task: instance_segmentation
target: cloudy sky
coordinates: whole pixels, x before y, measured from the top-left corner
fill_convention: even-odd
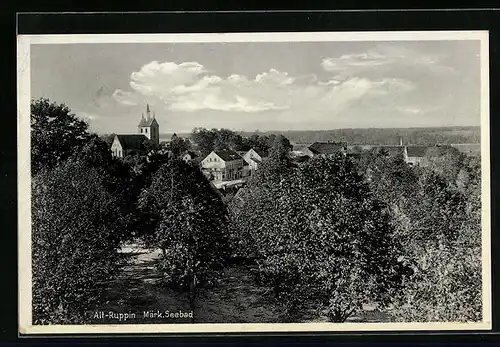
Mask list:
[[[480,125],[480,82],[479,41],[459,41],[377,42],[298,42],[212,43],[56,44],[31,45],[31,93],[33,98],[44,97],[69,106],[75,114],[87,120],[93,130],[99,133],[134,133],[148,102],[160,123],[160,133],[189,132],[194,127],[222,127],[238,130],[306,130],[344,128]]]

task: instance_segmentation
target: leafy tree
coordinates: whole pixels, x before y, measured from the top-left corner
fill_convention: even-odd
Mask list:
[[[440,176],[431,170],[427,170],[422,173],[419,179],[417,192],[413,200],[413,206],[407,206],[406,210],[413,224],[411,230],[412,240],[425,247],[428,242],[436,242],[440,241],[447,242],[455,240],[458,235],[458,231],[464,221],[465,203],[464,196],[458,191],[452,187]]]
[[[34,175],[44,167],[51,168],[62,161],[66,159],[73,153],[76,148],[79,148],[91,138],[97,136],[88,132],[88,124],[84,121],[76,117],[66,105],[62,104],[51,103],[48,99],[42,98],[31,102],[31,152],[32,157],[31,164],[32,174]]]
[[[189,141],[186,140],[180,137],[175,134],[173,134],[171,138],[170,147],[170,149],[175,156],[179,156],[180,155],[184,152],[189,149],[190,145]]]
[[[141,193],[140,204],[142,212],[150,217],[153,233],[148,241],[163,250],[160,268],[167,283],[175,288],[187,293],[191,308],[194,309],[196,294],[199,287],[214,284],[221,274],[226,261],[228,251],[227,230],[227,212],[220,196],[215,192],[199,170],[185,163],[181,160],[172,160],[161,167],[154,175],[151,185]]]
[[[191,138],[196,144],[198,149],[202,154],[204,156],[208,155],[215,148],[215,144],[216,138],[215,129],[209,130],[202,128],[194,128],[191,134]]]
[[[436,147],[430,147],[426,152],[426,156],[429,163],[429,168],[433,170],[441,176],[448,182],[452,184],[456,182],[459,173],[463,166],[463,162],[466,156],[459,152],[456,148],[449,146],[438,146]]]
[[[415,273],[406,280],[404,288],[396,298],[392,314],[398,321],[417,322],[476,322],[481,320],[482,314],[482,275],[480,246],[474,247],[468,247],[457,244],[440,244],[439,246],[431,245],[422,250],[415,259]]]
[[[105,179],[100,171],[81,158],[73,157],[50,170],[44,169],[32,179],[32,195],[33,303],[33,324],[51,324],[80,323],[85,320],[85,312],[98,298],[105,284],[114,274],[119,264],[116,251],[120,240],[121,219],[116,198],[107,191]]]
[[[470,168],[471,172],[464,168],[460,170],[464,185],[450,183],[443,173],[429,168],[420,171],[415,198],[395,216],[399,218],[402,239],[406,241],[404,249],[413,266],[414,274],[405,279],[404,288],[396,298],[392,313],[400,321],[456,321],[463,322],[480,320],[482,307],[481,289],[481,207],[479,176],[473,163]],[[447,168],[451,171],[455,168]]]
[[[115,133],[109,133],[111,134],[106,134],[102,136],[101,137],[102,140],[107,143],[107,144],[110,148],[112,144],[116,135]]]
[[[369,189],[358,174],[351,161],[339,155],[333,158],[315,158],[284,175],[256,176],[264,180],[258,184],[250,184],[243,195],[239,206],[233,206],[233,220],[243,239],[252,236],[244,242],[250,249],[259,250],[256,254],[260,281],[270,286],[283,304],[286,313],[292,319],[297,320],[296,313],[312,308],[318,316],[324,311],[330,321],[343,322],[366,302],[376,302],[383,306],[388,304],[402,279],[404,267],[398,260],[400,254],[398,244],[394,242],[393,231],[385,205],[372,198]]]

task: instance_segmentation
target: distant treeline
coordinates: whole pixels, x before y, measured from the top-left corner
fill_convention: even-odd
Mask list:
[[[327,130],[295,131],[237,132],[244,137],[248,137],[254,134],[267,135],[272,133],[277,135],[282,134],[293,143],[301,144],[302,143],[307,144],[315,142],[339,141],[351,144],[371,144],[398,145],[401,137],[404,144],[420,144],[424,145],[439,144],[455,144],[476,143],[480,143],[480,126],[473,127],[464,126],[462,127],[437,127],[415,128],[376,128],[342,129]],[[171,134],[162,134],[160,138],[169,138]],[[187,138],[191,134],[185,134]]]

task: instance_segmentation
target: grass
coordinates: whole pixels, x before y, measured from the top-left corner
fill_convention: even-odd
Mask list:
[[[91,318],[91,324],[110,324],[191,323],[191,318],[170,318],[144,317],[144,312],[151,311],[190,312],[189,306],[186,296],[162,285],[154,266],[160,255],[159,251],[129,248],[122,254],[128,261],[119,276],[114,280],[109,282],[103,297],[98,305],[88,312]],[[267,288],[256,285],[253,279],[250,266],[238,264],[227,268],[219,285],[213,288],[201,289],[198,294],[196,307],[193,315],[195,323],[276,323],[283,322],[282,310]],[[390,321],[389,316],[368,306],[361,314],[352,317],[347,321],[354,322],[373,322]],[[101,311],[106,314],[110,312],[128,314],[129,318],[120,320],[115,317],[98,317],[94,314]],[[314,319],[305,317],[305,322],[323,322],[325,318]]]

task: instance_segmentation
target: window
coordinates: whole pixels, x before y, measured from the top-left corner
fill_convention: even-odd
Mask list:
[[[149,129],[145,128],[145,133],[147,133],[147,130]]]

